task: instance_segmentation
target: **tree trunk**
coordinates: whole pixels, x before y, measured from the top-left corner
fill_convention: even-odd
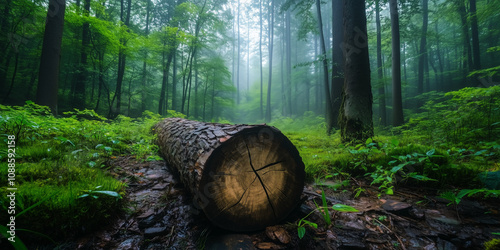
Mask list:
[[[240,55],[241,48],[240,39],[240,1],[238,0],[237,3],[237,58],[236,79],[237,93],[236,104],[239,104],[240,102]]]
[[[271,0],[270,18],[269,27],[269,74],[267,98],[266,113],[266,119],[265,117],[266,122],[270,122],[271,120],[271,96],[272,74],[272,70],[273,48],[274,20],[274,4],[275,0]]]
[[[464,1],[462,0],[457,0],[458,14],[460,15],[461,19],[463,38],[463,59],[462,57],[463,63],[463,70],[464,82],[467,75],[470,71],[473,66],[472,55],[470,41],[469,31],[467,19],[467,15]]]
[[[146,87],[147,83],[147,66],[148,50],[145,50],[145,53],[143,63],[142,77],[141,96],[141,113],[145,111],[146,109],[147,89]],[[146,14],[146,18],[145,37],[147,38],[149,34],[149,27],[150,5],[151,1],[147,0]]]
[[[158,137],[155,143],[159,146],[161,156],[166,160],[167,164],[177,170],[182,181],[194,197],[196,207],[203,210],[208,218],[216,225],[222,228],[235,231],[255,231],[280,222],[298,205],[303,188],[305,175],[303,162],[297,150],[291,142],[276,128],[263,125],[235,125],[197,122],[179,118],[168,118],[155,125],[154,130]]]
[[[326,54],[326,47],[325,43],[323,30],[320,0],[315,1],[318,21],[318,26],[319,34],[320,38],[321,58],[323,69],[323,82],[325,89],[326,102],[325,105],[325,115],[327,126],[327,134],[331,134],[333,127],[333,119],[332,102],[331,98],[329,82],[328,77],[328,66]]]
[[[83,109],[87,106],[85,104],[86,98],[86,91],[87,75],[89,74],[87,68],[87,56],[88,48],[90,41],[90,28],[88,22],[84,22],[82,26],[82,45],[80,54],[79,73],[75,87],[75,98],[74,103],[75,107],[79,109]],[[89,17],[90,7],[90,0],[84,0],[84,7],[83,15],[86,19]]]
[[[379,111],[380,121],[382,126],[387,126],[386,115],[386,111],[385,88],[385,84],[383,78],[382,60],[381,45],[381,30],[380,15],[380,11],[379,0],[376,0],[376,17],[377,39],[377,67],[378,81],[377,86],[379,98]]]
[[[49,106],[53,114],[57,116],[57,103],[58,91],[59,73],[60,57],[65,10],[66,4],[65,0],[50,0],[49,3],[42,48],[36,99],[38,104]]]
[[[393,115],[393,126],[399,126],[404,123],[404,119],[402,105],[401,86],[400,51],[400,42],[399,21],[399,17],[397,7],[397,0],[391,0],[389,1],[391,20],[392,48],[392,91],[393,99],[392,97]]]
[[[479,38],[478,31],[478,23],[476,9],[476,0],[470,0],[470,14],[472,37],[472,48],[474,65],[473,70],[477,70],[481,69],[480,54]]]
[[[422,94],[424,91],[424,64],[427,63],[426,57],[427,55],[427,44],[426,37],[427,39],[428,17],[428,0],[422,0],[422,14],[423,18],[422,29],[420,44],[419,54],[418,75],[418,83],[417,88],[418,94]]]
[[[291,50],[292,46],[291,41],[291,15],[290,10],[287,10],[285,14],[286,28],[286,39],[285,37],[286,43],[286,97],[287,103],[285,104],[288,108],[288,113],[291,117],[293,113],[292,106],[292,82],[291,78],[292,72],[292,67],[291,58],[292,54]],[[307,106],[309,105],[308,96],[307,98]]]
[[[345,82],[342,103],[340,111],[340,123],[341,137],[343,142],[363,142],[367,139],[373,136],[372,107],[373,98],[371,90],[369,57],[365,7],[365,0],[344,0],[344,30],[345,62]]]
[[[260,26],[259,39],[259,54],[260,58],[259,62],[260,68],[260,111],[261,119],[264,119],[263,98],[263,65],[262,60],[263,62],[262,45],[262,32],[263,28],[262,21],[262,0],[260,0],[259,3],[259,22]]]
[[[121,96],[123,79],[125,71],[126,61],[126,55],[124,49],[122,47],[119,49],[118,62],[117,83],[113,100],[114,102],[115,96],[117,101],[116,106],[116,110],[112,111],[110,106],[110,112],[109,116],[112,117],[117,116],[121,111]],[[125,20],[123,20],[124,2],[126,0],[121,0],[121,12],[120,16],[121,20],[126,27],[128,33],[128,28],[130,19],[131,5],[131,0],[126,1],[128,5],[127,8],[127,12]],[[123,47],[125,48],[127,41],[123,38],[121,38],[120,41]]]
[[[343,42],[344,37],[343,26],[343,5],[342,0],[332,0],[332,32],[333,36],[332,53],[332,86],[331,90],[332,108],[332,120],[333,126],[338,127],[339,119],[339,113],[342,100],[342,90],[344,83],[344,58],[341,45]]]

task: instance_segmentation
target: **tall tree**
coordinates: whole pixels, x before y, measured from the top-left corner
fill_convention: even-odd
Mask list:
[[[386,116],[386,108],[385,89],[385,85],[383,79],[382,59],[382,55],[381,48],[382,48],[381,41],[381,34],[380,11],[380,7],[379,0],[375,1],[376,18],[377,40],[377,71],[378,81],[377,86],[378,84],[379,106],[379,112],[381,124],[383,126],[387,125]]]
[[[49,3],[44,34],[40,64],[36,99],[38,104],[49,106],[53,114],[57,116],[58,85],[59,79],[60,56],[64,21],[64,19],[66,4],[65,0],[50,0]]]
[[[392,94],[393,96],[392,100],[393,112],[393,126],[399,126],[404,123],[404,119],[402,106],[401,83],[401,75],[400,52],[400,38],[399,21],[398,6],[397,0],[389,0],[390,13],[391,19],[392,48]]]
[[[344,38],[345,68],[344,72],[345,82],[343,93],[343,97],[340,112],[340,121],[341,139],[345,142],[364,141],[373,136],[372,105],[373,99],[371,90],[369,57],[365,7],[365,0],[344,0]]]
[[[344,37],[343,26],[343,0],[332,0],[332,29],[333,41],[332,48],[332,86],[331,90],[332,106],[332,125],[338,127],[339,117],[339,113],[342,100],[342,91],[344,83],[344,57],[341,46],[343,42]]]
[[[265,117],[266,122],[270,122],[271,120],[271,96],[272,74],[272,69],[273,63],[272,65],[273,56],[274,28],[274,16],[275,0],[271,0],[271,5],[269,15],[270,20],[269,23],[269,46],[268,44],[269,52],[269,70],[268,85],[266,111],[266,119]]]
[[[143,63],[142,77],[141,96],[141,112],[145,111],[146,109],[147,89],[146,87],[147,83],[147,64],[148,50],[145,50],[144,58]],[[151,1],[149,0],[145,0],[147,1],[146,14],[146,18],[145,37],[147,38],[149,34],[150,13],[150,7]]]
[[[89,17],[90,7],[90,0],[84,0],[84,5],[83,16],[85,19],[82,26],[82,39],[80,56],[79,71],[75,88],[74,104],[76,108],[80,109],[84,109],[86,107],[85,103],[86,99],[86,87],[88,71],[87,70],[87,62],[90,39],[90,30],[89,23],[87,19]]]
[[[468,25],[467,18],[467,14],[465,4],[463,0],[456,0],[456,2],[458,13],[461,19],[462,34],[463,44],[462,62],[462,67],[464,78],[464,80],[467,74],[473,66],[471,46],[470,43],[470,38]]]
[[[260,0],[259,3],[259,24],[260,28],[259,35],[259,54],[260,60],[259,58],[260,78],[260,115],[261,119],[264,119],[263,98],[263,62],[262,43],[262,34],[263,30],[262,15],[262,1],[264,0]]]
[[[240,55],[241,51],[240,34],[240,2],[241,1],[237,0],[237,63],[236,75],[237,97],[237,104],[241,103],[240,102]]]
[[[116,108],[114,111],[110,108],[109,116],[112,117],[120,114],[121,110],[121,97],[122,87],[125,70],[126,61],[126,57],[125,48],[127,43],[127,39],[125,38],[125,34],[121,34],[120,41],[121,45],[119,50],[118,59],[117,82],[115,92],[112,103],[113,103],[116,97]],[[123,28],[128,32],[129,30],[128,25],[129,27],[130,20],[131,4],[131,0],[128,0],[127,3],[126,18],[124,15],[125,8],[124,3],[125,0],[120,0],[120,20],[123,24]]]
[[[470,0],[470,18],[471,22],[472,40],[472,46],[473,60],[474,66],[472,67],[476,70],[482,69],[481,68],[480,51],[479,40],[478,23],[476,7],[476,0]]]
[[[417,86],[418,90],[417,90],[419,95],[420,94],[424,92],[424,75],[425,65],[423,64],[427,64],[427,42],[428,18],[428,0],[422,0],[422,15],[423,19],[419,53],[418,76],[418,84]]]
[[[286,100],[286,104],[282,104],[288,107],[288,114],[292,116],[292,95],[291,90],[292,92],[292,83],[291,79],[292,71],[292,66],[291,59],[292,55],[291,32],[291,15],[290,10],[286,10],[285,15],[286,28],[285,32],[286,48],[286,53],[285,51],[286,57],[286,94],[285,92]],[[310,97],[309,96],[309,89],[306,90],[307,94],[306,98]],[[309,102],[307,102],[307,105],[309,105]]]
[[[325,41],[324,37],[322,20],[321,9],[321,5],[320,0],[315,0],[317,13],[318,25],[321,53],[320,58],[322,63],[323,71],[323,82],[325,90],[326,102],[325,110],[325,114],[327,126],[327,134],[331,134],[334,125],[333,122],[333,118],[332,103],[329,83],[328,70],[328,65],[327,61]]]

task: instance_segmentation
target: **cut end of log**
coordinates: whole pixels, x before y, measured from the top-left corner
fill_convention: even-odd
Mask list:
[[[298,203],[304,184],[304,166],[298,152],[291,142],[279,130],[266,126],[258,126],[242,130],[221,145],[212,153],[205,166],[205,172],[200,183],[198,192],[212,198],[210,203],[204,207],[204,211],[214,224],[226,229],[237,231],[245,231],[261,229],[267,226],[275,224],[284,219]]]
[[[183,159],[182,149],[159,144],[163,155],[170,164],[176,165],[185,184],[189,186],[195,197],[196,202],[215,226],[234,231],[250,231],[262,229],[280,222],[297,206],[303,189],[305,175],[303,162],[295,146],[276,128],[264,125],[234,125],[201,123],[190,121],[188,127],[180,124],[188,120],[178,120],[175,124],[184,128],[183,132],[171,131],[174,126],[171,120],[166,128],[170,128],[169,135],[174,135],[179,140],[187,138],[196,131],[198,140],[170,144],[196,147],[196,145],[210,145],[209,150],[204,146],[197,149],[183,150],[190,152],[183,155],[190,159]],[[167,142],[174,142],[169,136],[161,137],[162,131],[158,131],[159,139],[163,139]],[[207,137],[199,131],[206,130]],[[208,134],[214,134],[210,140]],[[208,143],[199,143],[200,139]],[[161,129],[162,125],[156,128]]]

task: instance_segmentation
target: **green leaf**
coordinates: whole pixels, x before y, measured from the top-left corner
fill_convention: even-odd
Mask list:
[[[332,210],[333,209],[340,212],[359,212],[358,210],[353,207],[347,205],[341,204],[336,204],[332,206]]]
[[[395,139],[393,139],[391,140],[391,144],[393,147],[397,147],[399,144],[400,143],[399,140]]]
[[[14,241],[15,242],[9,241],[14,248],[15,249],[20,250],[24,250],[28,248],[24,245],[24,243],[18,238],[20,237],[15,236]],[[0,233],[3,237],[8,238],[12,236],[6,232],[9,231],[8,228],[2,225],[0,225]]]
[[[331,224],[331,220],[327,205],[326,195],[324,191],[322,191],[322,198],[323,212],[323,216],[325,221],[327,225],[329,225]]]
[[[299,239],[302,239],[304,237],[306,230],[304,227],[298,227],[298,235]]]
[[[122,198],[121,197],[117,192],[111,191],[94,191],[91,193],[96,193],[103,194],[114,197],[118,198]]]
[[[429,150],[427,153],[426,151],[426,155],[430,157],[434,155],[435,151],[435,149],[433,149]]]

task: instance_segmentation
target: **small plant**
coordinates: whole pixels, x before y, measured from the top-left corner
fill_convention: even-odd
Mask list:
[[[95,199],[98,199],[100,194],[101,194],[117,198],[117,200],[123,198],[117,192],[111,191],[105,191],[97,190],[101,188],[101,186],[98,186],[95,188],[96,190],[83,190],[84,194],[83,194],[78,197],[79,199],[89,197],[91,197]]]
[[[331,225],[331,219],[329,211],[330,208],[334,210],[334,211],[343,212],[358,212],[358,210],[350,206],[341,204],[336,204],[330,207],[328,207],[325,193],[326,192],[322,191],[322,206],[318,206],[316,203],[316,208],[304,217],[299,220],[297,224],[298,236],[301,240],[304,236],[306,231],[305,226],[308,225],[312,227],[317,228],[317,224],[307,220],[305,219],[308,217],[313,213],[317,211],[321,213],[326,224],[329,226]]]

